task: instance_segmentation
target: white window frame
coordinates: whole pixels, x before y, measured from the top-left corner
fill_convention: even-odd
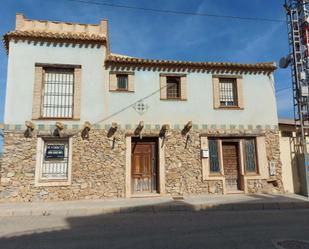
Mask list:
[[[35,186],[64,186],[71,185],[72,175],[72,137],[68,137],[62,139],[68,139],[68,170],[67,177],[65,178],[42,178],[42,168],[44,159],[45,147],[45,143],[49,141],[56,141],[56,139],[51,137],[43,138],[45,137],[38,137],[37,144],[36,164],[35,177]],[[58,141],[61,141],[61,138],[57,138]]]

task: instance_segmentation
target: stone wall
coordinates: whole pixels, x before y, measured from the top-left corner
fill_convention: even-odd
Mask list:
[[[36,149],[37,141],[37,137],[29,138],[24,138],[22,133],[11,132],[5,133],[4,153],[1,171],[0,200],[23,201],[54,200],[94,199],[110,197],[124,197],[125,161],[125,146],[124,135],[120,132],[118,133],[115,148],[111,149],[111,143],[107,137],[107,130],[91,130],[89,140],[82,140],[80,133],[73,136],[72,184],[70,186],[48,187],[35,187]]]
[[[173,195],[193,194],[208,193],[223,193],[222,182],[220,181],[203,181],[202,176],[201,154],[200,134],[196,131],[191,131],[188,136],[182,136],[180,131],[173,130],[169,135],[165,142],[165,157],[166,179],[166,193]]]
[[[268,130],[265,134],[265,138],[267,157],[268,162],[275,162],[276,168],[276,172],[275,176],[270,176],[269,179],[256,180],[252,179],[248,180],[248,191],[250,194],[262,192],[267,193],[282,193],[284,192],[282,180],[282,163],[280,159],[280,139],[278,130]],[[267,168],[269,172],[269,165],[268,163]]]
[[[126,130],[117,130],[115,147],[113,149],[111,139],[107,139],[107,129],[91,129],[89,140],[83,140],[77,131],[67,131],[73,136],[72,161],[72,184],[68,186],[48,187],[35,187],[35,180],[37,133],[31,138],[24,138],[22,131],[5,131],[5,138],[3,160],[1,168],[0,201],[29,201],[91,199],[125,197],[126,147],[125,142]],[[189,137],[181,135],[181,130],[171,130],[163,143],[165,147],[165,184],[166,194],[171,195],[210,194],[222,194],[224,188],[222,180],[203,180],[203,175],[200,151],[201,145],[200,135],[203,133],[199,130],[190,130]],[[268,161],[276,161],[276,175],[267,179],[247,179],[248,193],[271,192],[282,192],[281,168],[278,130],[270,130],[265,133],[266,150]],[[147,131],[144,137],[150,134],[155,135],[159,131]],[[218,133],[209,133],[210,137]]]

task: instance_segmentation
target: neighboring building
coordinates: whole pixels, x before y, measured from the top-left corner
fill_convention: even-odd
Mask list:
[[[283,191],[280,158],[278,124],[273,74],[276,67],[274,63],[263,63],[251,64],[173,61],[140,59],[110,53],[107,21],[102,20],[99,25],[78,24],[24,19],[23,15],[17,13],[15,30],[4,35],[4,43],[8,53],[8,69],[5,111],[5,137],[3,161],[1,172],[0,199],[5,200],[62,200],[161,195],[213,194],[271,192]]]
[[[300,165],[303,164],[303,157],[297,151],[297,147],[296,128],[295,121],[291,119],[279,119],[280,141],[280,146],[282,166],[282,179],[284,190],[289,193],[295,193],[300,194],[301,192]]]

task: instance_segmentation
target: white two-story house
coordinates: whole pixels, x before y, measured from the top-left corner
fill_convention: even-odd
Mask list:
[[[99,25],[32,20],[27,19],[21,14],[16,14],[16,29],[4,35],[4,43],[8,56],[8,67],[4,127],[4,151],[1,171],[0,200],[17,200],[21,201],[89,199],[109,197],[119,197],[171,195],[247,193],[282,191],[281,170],[276,104],[273,73],[276,68],[273,62],[246,64],[218,62],[199,62],[144,59],[115,54],[110,51],[107,20],[102,20]]]

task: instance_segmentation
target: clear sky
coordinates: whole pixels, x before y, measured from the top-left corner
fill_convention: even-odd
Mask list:
[[[0,17],[0,33],[3,34],[15,28],[15,16],[17,12],[23,13],[27,18],[34,19],[75,22],[88,23],[98,23],[100,19],[108,19],[110,36],[111,52],[146,58],[201,61],[223,61],[247,63],[274,61],[278,63],[280,58],[288,53],[287,29],[285,22],[270,22],[254,21],[208,17],[159,13],[128,9],[94,5],[90,5],[63,0],[1,0]],[[145,1],[139,0],[96,0],[96,2],[103,2],[150,8],[197,12],[205,12],[213,14],[280,19],[285,20],[285,14],[283,6],[284,0],[159,0]],[[286,69],[278,69],[275,74],[278,112],[279,117],[293,117],[292,96],[290,72],[290,68]],[[0,52],[0,122],[3,122],[4,103],[6,82],[7,56],[2,45]]]

